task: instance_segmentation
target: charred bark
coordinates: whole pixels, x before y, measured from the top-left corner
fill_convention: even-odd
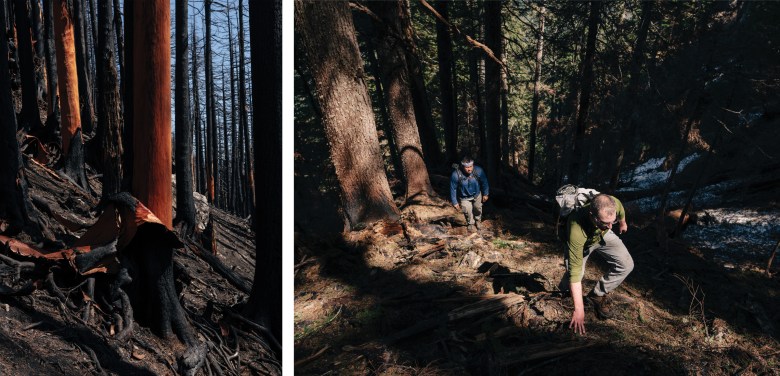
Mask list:
[[[80,115],[82,125],[82,129],[85,134],[90,135],[94,132],[94,104],[92,92],[92,81],[89,70],[89,64],[88,51],[86,39],[90,34],[85,30],[84,19],[85,15],[84,0],[68,0],[72,2],[72,22],[74,30],[74,38],[76,65],[78,80],[79,97],[81,102]]]
[[[53,0],[43,0],[43,8],[44,34],[43,38],[45,61],[47,79],[47,116],[51,116],[57,112],[58,100],[58,83],[56,57],[53,28]]]
[[[114,35],[113,20],[114,14],[112,1],[99,1],[99,30],[98,48],[100,59],[97,69],[97,78],[100,88],[101,95],[98,96],[98,133],[102,157],[102,192],[103,196],[121,191],[122,172],[122,165],[121,161],[122,151],[120,102],[117,71],[115,65],[113,35]]]
[[[250,37],[251,45],[253,112],[257,116],[253,119],[256,166],[263,166],[263,175],[268,180],[256,187],[256,197],[269,198],[258,201],[255,214],[255,234],[265,233],[266,237],[263,242],[257,242],[257,248],[254,281],[246,310],[247,316],[267,324],[273,335],[278,339],[282,339],[282,227],[280,219],[282,215],[282,170],[282,47],[282,5],[281,0],[250,2]]]
[[[176,140],[176,166],[177,212],[176,222],[182,225],[183,233],[188,234],[195,229],[195,209],[193,197],[192,154],[192,128],[190,120],[190,100],[188,87],[189,75],[188,16],[188,6],[186,0],[176,0],[176,32],[175,88]]]
[[[25,129],[26,132],[39,128],[42,124],[40,118],[37,97],[38,99],[38,87],[37,78],[35,72],[35,65],[32,40],[30,16],[29,1],[25,0],[16,0],[14,3],[17,38],[17,45],[19,57],[19,64],[22,87],[22,107],[19,122],[19,127]]]

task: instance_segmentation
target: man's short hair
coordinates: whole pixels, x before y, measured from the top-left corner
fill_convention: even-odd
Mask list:
[[[591,204],[591,214],[596,215],[603,214],[608,216],[616,213],[616,209],[617,205],[613,197],[607,194],[602,193],[597,195],[592,199]]]
[[[472,165],[473,165],[473,159],[467,156],[463,158],[460,163],[462,167],[468,167]]]

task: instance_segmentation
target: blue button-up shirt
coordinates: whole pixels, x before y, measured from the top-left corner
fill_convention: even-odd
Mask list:
[[[470,198],[475,196],[480,193],[484,196],[489,196],[489,187],[487,178],[482,168],[475,165],[472,173],[467,176],[460,168],[454,170],[451,175],[450,193],[452,205],[456,205],[459,204],[459,199]]]

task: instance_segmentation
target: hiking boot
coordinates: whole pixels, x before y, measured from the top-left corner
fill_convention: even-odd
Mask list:
[[[475,221],[475,227],[477,230],[481,230],[482,229],[481,222],[482,221]]]
[[[602,296],[598,296],[591,291],[587,296],[588,301],[592,304],[595,312],[598,318],[602,320],[608,319],[613,316],[610,307],[609,296],[606,294]]]
[[[467,229],[469,233],[470,232],[475,232],[475,228],[474,225],[468,225]]]

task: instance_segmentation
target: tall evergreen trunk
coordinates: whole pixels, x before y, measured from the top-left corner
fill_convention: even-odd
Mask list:
[[[363,77],[365,76],[350,11],[346,2],[307,2],[295,0],[295,28],[300,32],[302,45],[305,52],[323,117],[323,121],[331,150],[331,156],[339,183],[347,228],[354,228],[360,224],[383,220],[397,220],[400,214],[393,200],[383,166],[370,99]]]
[[[587,167],[582,169],[584,141],[593,80],[593,63],[595,55],[597,35],[600,19],[601,1],[591,1],[588,24],[587,42],[582,72],[579,104],[577,112],[575,137],[571,157],[569,173],[569,181],[579,185],[581,175]]]
[[[475,137],[474,144],[483,156],[485,148],[485,124],[483,90],[483,81],[480,67],[480,63],[483,59],[478,51],[473,50],[468,53],[469,73],[469,79],[472,84],[471,92],[476,114],[476,123],[471,132]],[[475,152],[472,149],[470,153]]]
[[[379,41],[376,48],[380,62],[379,66],[386,96],[390,124],[393,130],[392,134],[401,160],[406,188],[405,200],[412,202],[422,202],[427,201],[429,197],[435,195],[432,188],[425,163],[415,118],[413,105],[409,86],[410,78],[404,47],[395,36],[401,33],[401,20],[404,16],[403,0],[389,2],[369,2],[369,6],[383,21],[385,27],[378,27]]]
[[[246,177],[245,180],[245,213],[253,213],[256,207],[255,187],[253,162],[251,144],[249,141],[249,123],[247,110],[249,106],[246,96],[247,90],[246,85],[245,64],[245,43],[243,23],[243,0],[239,0],[239,17],[238,21],[239,29],[238,39],[239,49],[239,105],[242,128],[244,139],[244,169]]]
[[[190,121],[189,73],[188,16],[188,5],[186,0],[176,0],[175,8],[176,20],[175,41],[176,49],[175,72],[175,108],[176,176],[176,222],[181,223],[183,233],[189,234],[195,229],[195,208],[193,198],[192,149],[192,127]]]
[[[118,0],[113,0],[114,12],[114,24],[116,48],[118,58],[120,77],[120,93],[124,93],[125,79],[124,73],[125,59],[124,34],[125,29],[123,28],[121,8]]]
[[[437,44],[437,53],[439,73],[439,82],[441,94],[442,112],[442,124],[446,134],[445,141],[446,157],[449,162],[456,162],[458,150],[458,137],[456,101],[456,95],[454,90],[453,79],[454,61],[452,47],[452,40],[449,28],[442,22],[436,22]],[[449,19],[448,11],[450,0],[441,0],[434,3],[437,10],[444,19]]]
[[[58,102],[58,82],[56,60],[56,55],[54,43],[53,22],[53,0],[43,0],[43,11],[44,35],[43,39],[46,71],[47,78],[47,117],[55,113]]]
[[[101,1],[99,5],[99,26],[100,32],[98,42],[98,49],[100,60],[97,69],[97,79],[101,94],[98,98],[98,134],[100,138],[102,153],[102,193],[104,197],[121,191],[122,167],[121,161],[122,151],[120,101],[117,72],[115,62],[114,45],[113,41],[114,27],[113,19],[114,14],[112,1]]]
[[[222,80],[221,84],[222,98],[222,153],[224,162],[220,174],[223,178],[221,185],[221,197],[220,201],[223,209],[230,210],[228,202],[229,202],[229,185],[231,178],[229,173],[230,171],[230,159],[228,141],[228,136],[227,111],[225,81],[226,81],[224,65],[222,63],[221,72]]]
[[[611,176],[610,183],[610,191],[614,191],[617,187],[625,156],[626,147],[633,144],[635,126],[636,108],[635,104],[639,86],[640,71],[644,60],[644,54],[648,32],[650,26],[654,2],[652,1],[647,1],[642,3],[642,17],[637,35],[636,45],[632,54],[631,66],[629,70],[630,78],[626,94],[625,107],[626,111],[621,122],[621,136],[618,148],[615,167]]]
[[[499,164],[501,153],[500,127],[501,123],[501,66],[490,58],[485,61],[485,70],[486,92],[485,98],[486,106],[485,116],[486,124],[486,137],[485,148],[487,174],[492,181],[492,185],[498,186],[500,181]],[[499,1],[489,1],[484,4],[485,10],[485,39],[487,47],[491,49],[498,60],[502,59],[501,5]]]
[[[255,1],[250,3],[250,48],[252,68],[253,112],[256,116],[253,120],[256,166],[263,166],[263,176],[267,177],[266,181],[256,187],[256,197],[277,198],[282,197],[282,13],[282,0],[260,2]],[[271,331],[278,340],[282,338],[282,229],[281,220],[282,214],[282,201],[278,199],[258,200],[255,215],[255,234],[266,233],[263,243],[257,242],[256,263],[254,281],[246,309],[247,316],[266,323]]]
[[[423,150],[422,150],[431,165],[440,165],[444,159],[438,139],[436,127],[433,120],[431,106],[427,93],[425,85],[423,66],[419,54],[416,43],[417,38],[411,23],[411,14],[408,0],[402,0],[402,15],[399,21],[400,23],[401,37],[403,38],[407,54],[406,58],[411,78],[410,85],[416,120]]]
[[[528,157],[528,180],[533,184],[534,177],[537,135],[540,95],[539,91],[541,75],[541,69],[544,47],[544,38],[545,18],[546,8],[541,2],[539,12],[539,22],[536,46],[534,73],[533,82],[534,80],[531,114],[530,139]]]
[[[54,9],[55,39],[59,79],[59,87],[61,111],[60,130],[62,145],[62,152],[63,170],[74,182],[83,188],[89,190],[84,167],[84,158],[79,101],[79,96],[74,39],[74,30],[69,8],[66,0],[55,0]]]
[[[29,4],[29,0],[16,0],[14,5],[17,37],[17,45],[19,57],[19,65],[22,87],[22,108],[18,126],[28,132],[41,126],[41,123],[38,106],[38,82],[35,72],[35,66],[31,28]]]
[[[90,76],[88,51],[86,38],[90,37],[85,28],[84,19],[86,15],[84,5],[84,0],[72,0],[73,8],[73,23],[75,40],[74,40],[76,56],[76,66],[78,77],[78,83],[79,97],[82,105],[80,111],[80,115],[82,123],[82,130],[86,135],[91,135],[94,130],[94,110],[92,90],[92,80]]]

